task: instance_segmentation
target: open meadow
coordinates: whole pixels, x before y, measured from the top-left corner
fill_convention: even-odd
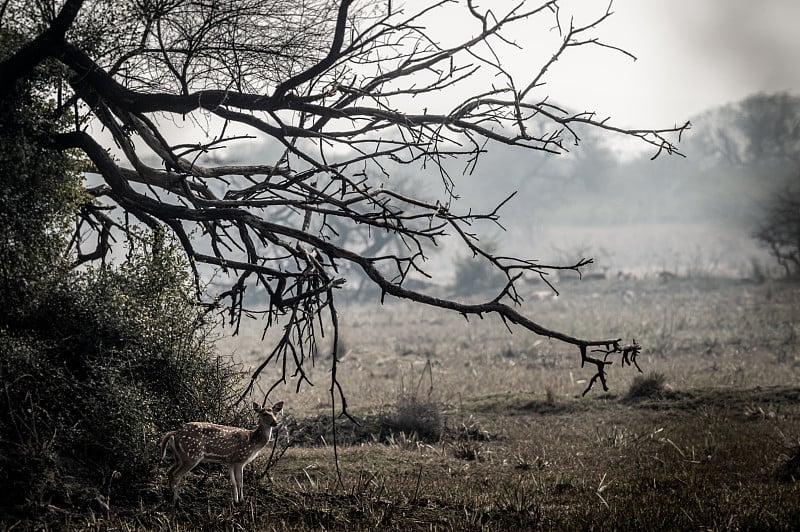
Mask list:
[[[396,302],[341,308],[343,352],[339,369],[351,412],[361,425],[336,418],[339,473],[334,458],[328,374],[330,360],[321,353],[310,376],[315,386],[294,395],[294,381],[272,392],[270,400],[284,400],[286,414],[271,460],[267,450],[245,470],[245,503],[234,509],[230,501],[230,483],[222,467],[198,468],[184,480],[181,508],[174,510],[168,502],[165,475],[142,505],[69,525],[79,527],[113,527],[122,529],[339,530],[530,530],[798,530],[800,518],[800,284],[770,280],[760,284],[714,278],[653,280],[618,279],[564,284],[559,298],[547,298],[532,288],[525,309],[541,323],[583,337],[607,335],[636,339],[644,348],[638,360],[644,373],[614,363],[608,371],[610,392],[597,386],[582,397],[592,370],[580,367],[579,352],[556,342],[508,329],[495,319],[465,321],[461,316]],[[257,364],[266,348],[255,328],[220,344],[248,367]]]

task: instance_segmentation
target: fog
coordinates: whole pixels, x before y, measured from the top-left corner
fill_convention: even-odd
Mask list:
[[[456,196],[450,208],[458,212],[489,212],[513,193],[514,197],[499,210],[501,227],[493,223],[473,226],[483,243],[505,254],[549,264],[571,264],[584,257],[592,257],[596,263],[586,270],[615,274],[623,272],[644,276],[666,271],[679,275],[710,275],[740,278],[752,276],[754,265],[762,271],[779,271],[751,236],[765,200],[771,194],[798,182],[800,175],[800,97],[785,93],[752,95],[739,102],[713,107],[691,118],[692,126],[679,145],[681,155],[662,154],[652,161],[655,151],[619,151],[619,138],[605,132],[581,131],[581,143],[560,156],[490,142],[473,172],[464,173],[464,160],[449,167]],[[384,185],[395,189],[410,190],[426,199],[446,200],[445,186],[438,172],[419,164],[396,167]],[[454,282],[454,261],[468,256],[467,250],[454,239],[443,239],[437,248],[430,250],[426,271],[434,276],[430,283],[445,287]],[[275,161],[280,153],[266,144],[253,143],[239,146],[233,155],[237,162],[262,161],[266,153]]]
[[[679,146],[684,156],[663,154],[651,161],[654,150],[630,157],[613,149],[614,139],[587,132],[584,142],[570,153],[561,157],[509,149],[503,146],[492,147],[473,174],[459,178],[456,190],[465,205],[485,211],[515,190],[519,192],[502,210],[507,231],[496,230],[487,235],[500,245],[500,251],[526,254],[545,261],[578,259],[582,253],[594,256],[599,268],[614,271],[625,270],[641,272],[667,269],[679,274],[703,265],[711,275],[747,276],[754,260],[767,265],[769,258],[750,236],[768,195],[787,188],[800,179],[800,98],[783,93],[754,95],[737,103],[712,108],[691,119],[693,126]]]

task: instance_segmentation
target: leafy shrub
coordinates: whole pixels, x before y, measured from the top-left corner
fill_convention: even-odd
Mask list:
[[[155,255],[141,248],[120,268],[105,267],[71,275],[42,299],[41,304],[31,315],[26,327],[0,330],[0,373],[4,387],[0,403],[0,453],[6,458],[0,462],[0,497],[8,504],[60,502],[70,504],[78,488],[107,494],[113,474],[115,493],[136,498],[137,490],[145,487],[157,470],[159,435],[188,419],[229,421],[238,414],[230,408],[241,377],[232,362],[215,356],[210,339],[211,328],[192,299],[190,282],[174,249],[167,248]]]
[[[68,247],[71,230],[70,224],[84,198],[81,183],[82,175],[77,171],[80,161],[67,152],[59,152],[44,148],[37,138],[42,128],[51,126],[54,104],[36,93],[35,82],[26,86],[20,85],[4,98],[0,98],[0,307],[0,328],[26,322],[30,310],[40,304],[39,297],[50,292],[53,283],[68,274],[69,260],[64,250]],[[8,52],[9,43],[14,37],[4,28],[0,28],[0,61]]]
[[[0,97],[0,336],[0,516],[9,507],[28,503],[72,505],[101,494],[109,496],[113,476],[115,493],[135,498],[156,472],[158,435],[188,418],[226,420],[237,414],[229,406],[240,377],[231,362],[215,357],[210,339],[211,328],[195,305],[185,263],[173,245],[160,241],[139,245],[122,266],[74,271],[69,249],[75,215],[93,202],[82,187],[81,160],[72,153],[48,150],[42,132],[53,130],[53,115],[60,114],[64,130],[73,128],[70,113],[57,114],[44,80],[51,76],[62,78],[64,73],[46,63],[38,66],[33,76]],[[0,27],[0,61],[26,40]]]

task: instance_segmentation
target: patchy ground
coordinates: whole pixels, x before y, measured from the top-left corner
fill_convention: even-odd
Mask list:
[[[35,523],[7,516],[0,526],[28,528],[209,529],[460,530],[464,529],[645,530],[649,529],[800,530],[800,285],[785,283],[747,284],[705,278],[697,280],[584,283],[554,300],[536,302],[534,316],[547,325],[583,335],[635,337],[645,347],[640,361],[645,374],[614,366],[609,370],[610,393],[597,389],[580,398],[592,371],[580,368],[578,354],[567,347],[515,331],[513,335],[490,319],[467,325],[460,317],[390,305],[379,311],[361,308],[342,311],[347,349],[340,369],[358,425],[337,418],[340,473],[335,465],[326,386],[326,360],[318,360],[311,394],[292,396],[290,386],[272,395],[286,401],[287,417],[279,444],[294,442],[267,471],[268,452],[245,470],[245,504],[232,508],[228,478],[221,467],[199,468],[185,479],[182,509],[170,507],[163,476],[134,506],[117,506],[112,492],[110,511],[62,512],[53,507],[48,518]],[[259,348],[245,337],[235,349],[245,364]]]

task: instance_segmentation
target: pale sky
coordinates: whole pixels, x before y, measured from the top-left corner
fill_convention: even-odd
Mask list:
[[[787,91],[800,94],[800,0],[615,0],[612,9],[614,15],[605,21],[593,35],[607,43],[624,48],[639,59],[634,62],[629,57],[607,50],[576,49],[553,66],[548,77],[547,92],[556,100],[579,110],[596,110],[602,115],[612,117],[619,125],[631,127],[666,127],[685,120],[711,107],[739,100],[758,92]],[[538,49],[553,49],[543,45],[542,33],[557,37],[556,33],[531,23],[514,38],[527,49],[525,54],[511,59],[510,64],[530,62],[533,69],[538,63],[534,55]],[[565,22],[574,13],[576,25],[583,24],[605,12],[608,2],[599,0],[563,0],[562,6]],[[466,16],[435,24],[452,32],[470,18]],[[505,0],[475,0],[480,9],[492,8],[499,11]],[[408,0],[410,7],[423,0]]]
[[[757,92],[787,91],[800,94],[800,0],[616,0],[613,5],[614,14],[600,29],[600,34],[608,43],[621,46],[638,57],[636,63],[623,56],[607,53],[601,61],[582,64],[597,75],[590,87],[566,89],[576,100],[594,104],[597,109],[631,125],[639,123],[655,127],[682,121],[711,107],[738,100]],[[590,4],[589,0],[579,0],[572,5]],[[553,87],[561,80],[554,80]]]
[[[551,100],[576,111],[596,111],[599,118],[611,117],[611,122],[622,127],[649,129],[671,127],[713,107],[737,101],[755,93],[785,91],[800,95],[800,0],[615,0],[612,7],[614,14],[589,35],[635,54],[637,61],[609,49],[583,47],[572,50],[553,66],[546,77],[547,84],[534,97],[550,96]],[[529,79],[550,56],[561,40],[553,27],[551,15],[515,26],[511,36],[523,49],[498,46],[497,51],[520,81]],[[471,37],[479,30],[478,22],[467,13],[464,0],[460,0],[460,6],[438,11],[425,21],[432,35],[445,45]],[[561,0],[563,25],[574,15],[576,25],[585,24],[605,13],[607,0]],[[461,98],[462,94],[444,91],[430,96],[443,107],[437,111],[447,114]],[[520,0],[473,0],[481,12],[489,8],[498,12]],[[406,11],[411,12],[430,5],[430,0],[406,0]],[[487,87],[483,79],[483,85],[464,88],[472,94],[483,92]],[[421,108],[428,105],[419,98],[410,103]]]

